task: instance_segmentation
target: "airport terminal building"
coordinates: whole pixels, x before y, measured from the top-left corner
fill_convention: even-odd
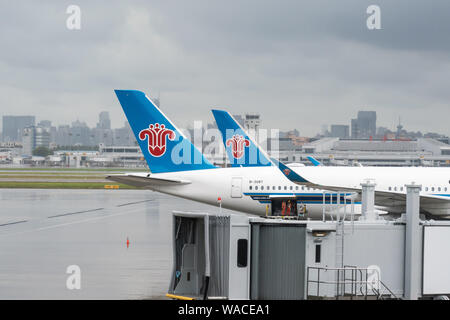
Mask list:
[[[276,150],[271,150],[272,155],[279,153],[280,160],[286,162],[300,162],[310,166],[307,156],[312,156],[326,165],[356,165],[360,164],[364,166],[450,166],[450,145],[431,138],[420,138],[416,140],[383,140],[361,139],[344,139],[327,137],[303,145],[300,150],[288,150],[284,149]]]

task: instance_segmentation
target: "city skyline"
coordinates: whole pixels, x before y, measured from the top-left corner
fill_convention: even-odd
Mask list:
[[[31,123],[21,127],[21,132],[17,134],[17,139],[15,140],[5,135],[5,130],[1,129],[1,141],[5,142],[14,141],[21,142],[23,128],[31,126],[48,128],[51,143],[58,145],[67,145],[78,144],[82,141],[87,145],[95,145],[101,143],[108,145],[113,145],[123,137],[123,145],[134,145],[134,137],[126,120],[121,127],[113,128],[111,124],[110,115],[108,111],[101,111],[98,115],[96,124],[90,127],[85,121],[73,120],[69,124],[55,125],[52,120],[46,119],[37,119],[34,115],[22,116],[6,115],[2,116],[2,124],[10,125],[9,131],[14,126],[9,124],[8,120],[12,122],[17,126],[17,122],[26,121]],[[402,136],[412,138],[417,137],[417,134],[422,135],[431,134],[436,135],[448,136],[439,132],[427,131],[415,131],[401,125],[399,118],[396,128],[385,127],[378,124],[378,115],[376,111],[359,110],[355,118],[350,117],[347,121],[347,124],[340,124],[330,123],[324,126],[313,135],[309,136],[304,134],[296,128],[267,128],[264,124],[264,118],[258,114],[258,128],[271,129],[278,129],[280,133],[297,132],[297,136],[299,135],[304,137],[313,138],[322,136],[337,137],[345,139],[392,138],[398,138]],[[234,115],[239,122],[244,125],[244,120],[249,113],[245,113]],[[214,119],[213,121],[201,124],[204,129],[208,129],[214,125]],[[82,137],[80,141],[76,142],[71,138],[72,134]],[[188,130],[192,130],[192,124],[179,129]],[[248,129],[253,130],[257,127]],[[124,139],[131,140],[126,142]]]
[[[321,122],[315,127],[310,126],[310,131],[302,130],[305,126],[300,122],[297,127],[270,127],[267,125],[263,125],[264,128],[272,128],[286,131],[296,129],[302,132],[312,132],[304,135],[311,137],[321,133],[321,127],[325,126],[329,127],[333,125],[349,125],[351,131],[351,123],[349,119],[361,111],[375,111],[377,114],[377,128],[381,127],[396,131],[400,117],[402,120],[402,124],[407,127],[408,131],[425,133],[429,132],[438,133],[446,136],[450,136],[450,129],[446,132],[432,129],[428,126],[422,126],[422,129],[413,126],[406,121],[404,115],[392,115],[389,111],[386,115],[377,111],[377,108],[368,108],[360,109],[356,108],[354,114],[345,113],[349,118],[345,119],[343,114],[340,119],[331,119],[327,122]],[[90,128],[96,127],[98,120],[98,114],[104,112],[108,112],[110,116],[111,128],[120,128],[127,120],[123,114],[122,110],[119,105],[118,112],[99,109],[100,111],[93,117],[88,118],[79,116],[75,119],[66,116],[67,120],[60,121],[56,121],[52,119],[33,115],[36,119],[36,123],[45,120],[50,120],[55,127],[69,125],[76,121],[83,122]],[[210,123],[214,122],[214,118],[209,110],[210,115],[198,119],[194,119],[186,121],[185,115],[176,122],[180,124],[179,127],[186,128],[192,127],[195,121],[202,121],[206,127]],[[232,108],[219,107],[219,109],[223,109],[233,114],[239,114],[252,113],[264,115],[262,112],[254,112],[250,111],[242,113],[232,111]],[[2,114],[2,116],[30,116],[29,113]],[[263,117],[266,123],[271,123],[269,117]],[[0,121],[0,131],[3,131],[3,123]],[[119,117],[114,117],[115,113],[119,113]],[[171,118],[177,119],[176,115]],[[309,122],[305,118],[305,123]]]

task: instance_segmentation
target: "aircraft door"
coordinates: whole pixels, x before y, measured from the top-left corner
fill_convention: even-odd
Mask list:
[[[297,200],[294,198],[272,198],[271,201],[272,212],[272,216],[296,216],[298,215],[297,206]]]
[[[242,198],[242,177],[232,177],[231,184],[231,197],[234,198]]]

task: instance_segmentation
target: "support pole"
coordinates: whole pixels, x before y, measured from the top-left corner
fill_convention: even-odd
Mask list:
[[[365,181],[367,182],[361,183],[362,191],[362,214],[360,220],[368,221],[372,221],[377,220],[377,215],[375,211],[375,188],[376,184],[372,181],[370,180]]]
[[[419,224],[420,202],[420,197],[421,185],[417,185],[413,183],[406,186],[407,190],[406,207],[406,220],[405,243],[405,275],[404,298],[410,300],[418,300],[420,275],[419,270],[420,256],[419,258],[420,246],[420,241],[419,236],[420,228]]]
[[[204,218],[204,230],[205,238],[204,236],[205,246],[205,274],[203,300],[207,300],[208,298],[208,294],[210,275],[210,249],[209,222],[209,216],[207,213]]]

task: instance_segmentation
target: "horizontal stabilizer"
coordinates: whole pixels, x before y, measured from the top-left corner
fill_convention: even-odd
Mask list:
[[[107,180],[109,180],[121,183],[132,186],[139,187],[143,187],[143,188],[147,187],[151,188],[153,186],[164,186],[175,185],[188,184],[192,182],[185,180],[168,179],[162,178],[157,178],[149,176],[145,176],[133,174],[121,175],[111,175],[106,177]]]

